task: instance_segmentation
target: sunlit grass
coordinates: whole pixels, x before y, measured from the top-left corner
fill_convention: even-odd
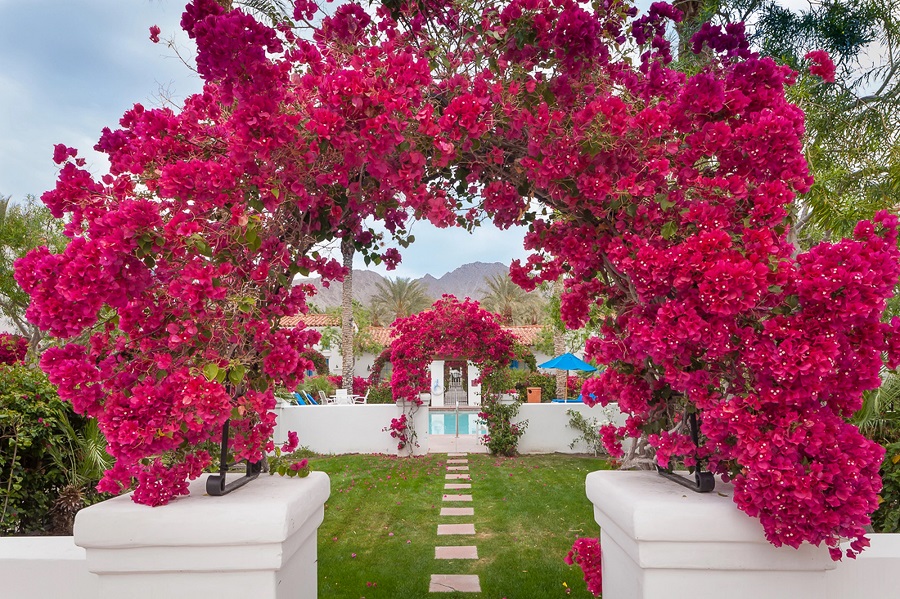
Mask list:
[[[475,508],[475,517],[439,517],[444,483],[466,481],[444,481],[446,456],[434,455],[418,458],[355,455],[311,458],[312,468],[330,474],[333,495],[326,504],[325,521],[319,530],[318,557],[319,596],[324,599],[361,598],[427,597],[430,574],[479,574],[482,594],[440,593],[440,597],[540,598],[549,597],[588,597],[579,568],[566,565],[563,560],[576,536],[596,536],[599,530],[593,519],[593,509],[583,490],[586,473],[609,467],[602,459],[557,454],[497,459],[486,455],[468,455],[474,501],[470,504],[446,504],[459,507],[469,505]],[[434,547],[440,545],[477,545],[479,560],[434,560]],[[476,536],[436,536],[438,523],[475,522]]]

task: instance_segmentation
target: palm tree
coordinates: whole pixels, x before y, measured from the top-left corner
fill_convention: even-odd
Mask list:
[[[513,282],[507,274],[497,274],[485,280],[488,288],[480,291],[484,296],[480,303],[486,310],[499,314],[504,324],[509,325],[537,324],[540,318],[543,307],[540,298],[535,294],[527,292]]]
[[[565,327],[561,318],[554,328],[553,341],[554,351],[554,355],[558,356],[566,352],[565,333]],[[556,370],[556,397],[561,398],[566,397],[568,373],[562,370]],[[554,283],[554,288],[553,293],[556,298],[561,298],[564,289],[563,278],[559,277]]]
[[[342,287],[342,303],[341,312],[342,334],[341,348],[342,358],[342,389],[353,390],[353,374],[355,358],[354,351],[353,294],[352,290],[353,260],[355,249],[352,236],[348,234],[341,241],[341,248],[343,263],[346,273]]]
[[[418,313],[430,307],[433,301],[427,294],[421,283],[408,278],[398,278],[394,280],[388,279],[383,283],[377,283],[378,292],[372,299],[372,310],[378,320],[385,323]]]

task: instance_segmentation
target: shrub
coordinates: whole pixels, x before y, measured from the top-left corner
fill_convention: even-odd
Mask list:
[[[515,388],[518,392],[520,401],[525,401],[527,398],[527,387],[537,387],[541,388],[541,394],[542,402],[550,402],[556,395],[556,381],[555,376],[541,373],[536,371],[527,372],[522,379],[515,384]]]
[[[900,441],[889,444],[885,447],[886,451],[880,472],[883,484],[880,496],[881,501],[877,510],[872,516],[872,526],[877,533],[900,533]]]
[[[330,379],[332,377],[315,376],[304,380],[297,388],[312,394],[318,401],[318,391],[324,391],[326,395],[333,396],[336,388]]]
[[[574,449],[575,445],[580,441],[584,441],[587,445],[589,449],[595,456],[606,452],[599,433],[599,422],[594,418],[587,419],[578,411],[573,409],[569,409],[565,412],[569,417],[569,421],[568,426],[574,429],[580,433],[569,445],[570,449]]]
[[[478,416],[485,421],[489,434],[482,436],[481,441],[488,449],[492,455],[503,456],[514,456],[518,454],[517,444],[520,437],[524,434],[528,424],[527,420],[517,423],[512,423],[512,418],[518,414],[521,401],[517,401],[509,404],[504,403],[494,394],[486,393],[483,397],[482,409]]]
[[[369,388],[369,395],[367,401],[370,404],[387,404],[394,403],[391,388],[389,384],[383,384],[379,385],[374,385]]]
[[[93,423],[73,414],[69,405],[59,400],[56,390],[42,372],[20,365],[0,366],[0,535],[23,534],[39,534],[49,532],[70,533],[71,521],[78,509],[99,499],[99,495],[91,488],[99,481],[107,457],[103,449],[105,443]]]

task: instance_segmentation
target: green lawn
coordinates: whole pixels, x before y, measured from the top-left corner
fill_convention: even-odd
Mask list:
[[[310,458],[312,469],[329,473],[333,492],[326,506],[324,523],[319,530],[318,557],[319,596],[325,599],[426,598],[431,574],[479,574],[482,594],[440,593],[433,597],[472,597],[520,599],[559,597],[588,597],[579,567],[565,565],[563,560],[575,537],[598,535],[592,507],[584,494],[584,479],[588,472],[609,467],[602,459],[555,454],[514,458],[496,458],[486,455],[468,455],[474,503],[454,503],[447,506],[474,506],[476,537],[436,536],[437,523],[472,522],[472,517],[439,517],[447,456],[435,455],[419,458],[353,455]],[[479,560],[434,560],[435,545],[471,545],[478,546]]]

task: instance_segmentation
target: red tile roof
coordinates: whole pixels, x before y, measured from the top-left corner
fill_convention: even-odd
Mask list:
[[[522,343],[527,346],[534,345],[538,338],[543,327],[542,325],[529,325],[525,326],[520,326],[502,327],[511,333]],[[388,327],[370,327],[367,331],[371,336],[373,341],[385,347],[391,343],[392,339],[391,335],[392,329]]]
[[[391,342],[391,329],[388,327],[369,327],[367,330],[373,341],[385,347],[389,346]]]
[[[531,346],[535,344],[539,337],[540,333],[543,328],[543,325],[527,325],[525,326],[508,326],[502,327],[507,331],[517,338],[520,343],[527,346]]]
[[[333,316],[326,314],[303,314],[295,316],[282,318],[280,322],[281,327],[289,328],[295,327],[298,323],[302,322],[308,327],[317,327],[340,326],[340,320]]]

